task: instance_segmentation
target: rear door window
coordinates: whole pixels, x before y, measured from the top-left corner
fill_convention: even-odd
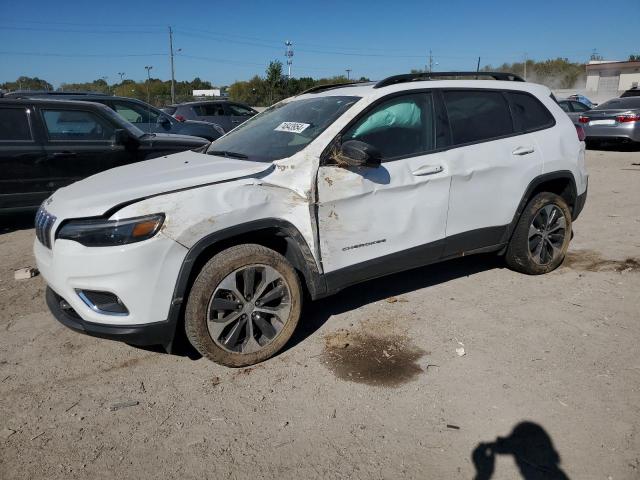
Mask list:
[[[94,141],[107,140],[111,139],[114,133],[114,129],[108,122],[91,112],[76,110],[46,109],[42,111],[45,125],[49,139],[54,141],[67,140]]]
[[[568,113],[572,111],[570,107],[570,105],[568,101],[562,101],[558,102],[559,106],[563,109],[562,110]]]
[[[532,95],[522,92],[507,92],[507,96],[510,100],[514,123],[517,132],[526,132],[538,130],[553,126],[555,122],[553,117],[543,104]]]
[[[463,90],[443,91],[443,93],[451,130],[453,144],[458,145],[488,140],[512,134],[514,130],[508,104],[502,93],[497,91]]]
[[[383,102],[378,105],[360,119],[343,134],[342,141],[353,140],[359,140],[367,143],[377,148],[382,155],[383,161],[423,154],[435,149],[434,119],[432,95],[427,93],[418,93],[399,96]]]
[[[235,116],[251,116],[255,113],[252,109],[245,107],[241,105],[233,104],[227,104],[227,111],[228,109],[230,115]]]
[[[25,108],[0,108],[0,141],[28,141],[32,140],[32,136],[29,125],[27,114]]]
[[[197,105],[193,107],[193,108],[197,115],[202,116],[224,116],[225,112],[224,108],[222,104],[205,104],[201,105]]]

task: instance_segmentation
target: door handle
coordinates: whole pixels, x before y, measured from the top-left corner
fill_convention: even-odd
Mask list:
[[[442,172],[444,170],[442,166],[438,165],[424,165],[411,172],[416,176],[423,176],[430,175]]]
[[[511,154],[520,156],[529,154],[534,152],[535,151],[534,147],[530,146],[520,146],[513,150]]]
[[[241,121],[239,120],[231,120],[231,123],[241,123]]]
[[[67,158],[76,157],[77,153],[75,152],[67,151],[64,151],[60,152],[54,152],[50,153],[47,157],[48,159]]]

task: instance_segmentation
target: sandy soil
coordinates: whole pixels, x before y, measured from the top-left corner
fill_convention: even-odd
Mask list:
[[[493,256],[469,257],[352,287],[336,296],[308,305],[304,325],[289,348],[268,362],[246,369],[228,369],[200,359],[168,355],[77,334],[58,324],[44,307],[42,278],[14,282],[13,269],[34,264],[30,248],[34,235],[27,219],[1,219],[0,254],[0,479],[138,478],[422,478],[427,479],[486,478],[540,478],[611,479],[640,479],[640,165],[640,153],[589,151],[587,160],[591,175],[588,203],[576,226],[570,255],[563,267],[546,276],[532,277],[510,272]]]

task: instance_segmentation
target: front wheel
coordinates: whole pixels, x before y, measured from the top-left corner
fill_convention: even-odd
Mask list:
[[[185,327],[187,336],[195,348],[204,356],[220,364],[236,367],[251,365],[267,359],[280,350],[291,337],[297,325],[301,309],[302,290],[297,273],[288,261],[280,254],[263,246],[248,244],[232,247],[217,254],[205,265],[195,280],[188,299],[185,314]]]
[[[514,270],[524,273],[534,275],[547,273],[558,267],[564,259],[571,239],[572,225],[571,213],[567,204],[563,198],[550,192],[541,192],[531,199],[525,208],[517,224],[506,252],[505,259],[508,266]]]

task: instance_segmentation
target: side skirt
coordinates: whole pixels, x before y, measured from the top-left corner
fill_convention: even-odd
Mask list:
[[[508,232],[508,225],[484,228],[459,234],[440,240],[374,259],[324,274],[327,288],[327,292],[317,298],[324,297],[335,293],[347,287],[361,282],[447,260],[478,253],[485,253],[499,251],[506,245],[505,238]]]

